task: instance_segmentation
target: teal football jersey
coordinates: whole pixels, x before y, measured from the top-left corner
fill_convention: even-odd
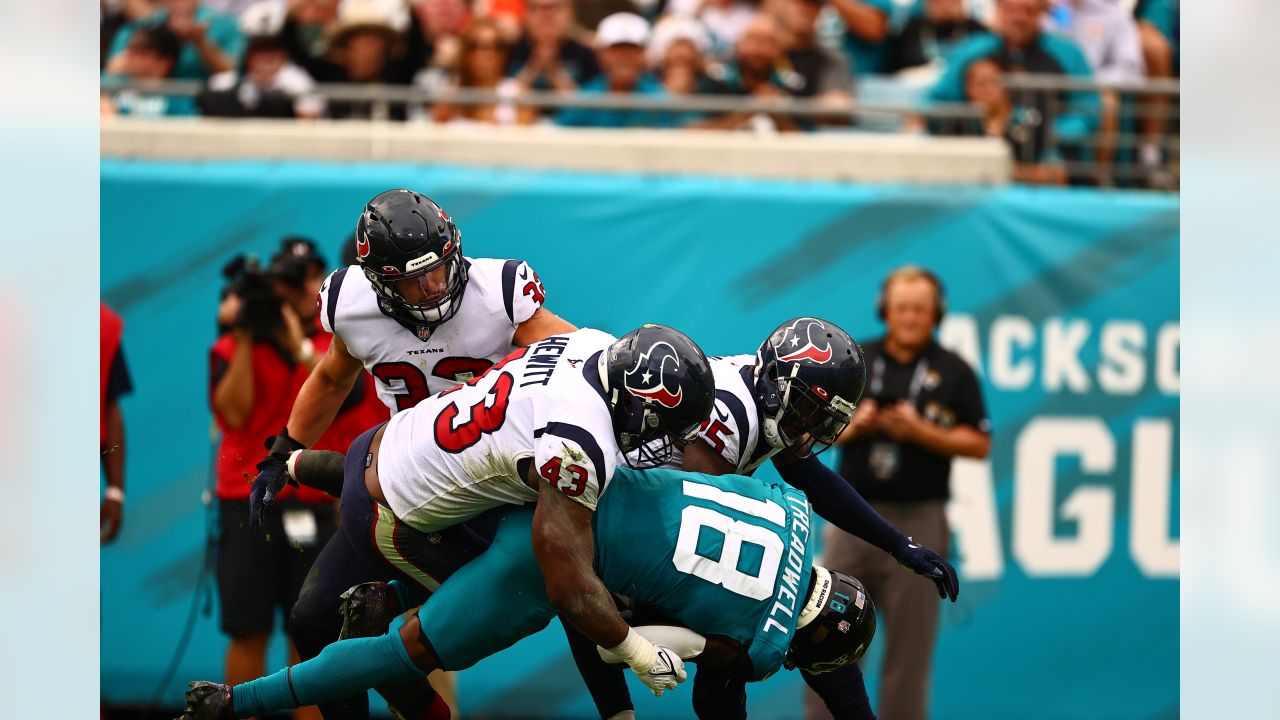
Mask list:
[[[608,491],[602,495],[594,518],[597,572],[608,589],[641,602],[703,635],[724,635],[747,645],[753,668],[753,680],[763,680],[780,667],[795,630],[797,619],[806,601],[811,572],[810,509],[805,494],[781,481],[769,481],[733,475],[717,476],[661,469],[637,471],[619,467]]]

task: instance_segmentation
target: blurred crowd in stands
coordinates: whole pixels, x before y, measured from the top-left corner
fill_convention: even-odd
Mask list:
[[[195,97],[168,96],[132,89],[103,95],[102,114],[361,119],[385,113],[397,120],[510,125],[542,123],[596,127],[697,127],[827,131],[852,125],[851,117],[812,120],[802,116],[582,108],[542,110],[510,100],[524,90],[675,96],[695,94],[807,99],[848,107],[851,102],[969,102],[981,107],[982,119],[944,122],[926,118],[907,122],[904,128],[937,133],[1004,137],[1012,147],[1019,180],[1062,183],[1061,146],[1084,137],[1099,164],[1108,163],[1117,148],[1104,140],[1123,130],[1139,138],[1128,150],[1136,163],[1155,174],[1169,161],[1160,139],[1168,136],[1167,107],[1177,98],[1124,95],[1111,90],[1029,93],[1006,87],[1006,72],[1063,75],[1110,84],[1178,76],[1178,0],[101,0],[103,87],[117,78],[200,80],[204,89]],[[316,91],[316,82],[492,90],[496,103],[421,106],[329,99]]]

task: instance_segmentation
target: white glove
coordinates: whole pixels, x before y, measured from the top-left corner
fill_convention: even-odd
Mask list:
[[[684,681],[687,677],[683,661],[676,652],[668,648],[655,645],[631,628],[622,643],[608,650],[628,664],[632,669],[656,696],[661,696],[665,690],[674,689],[678,683]]]
[[[683,682],[687,677],[683,661],[676,652],[668,648],[660,646],[654,646],[656,651],[654,663],[646,670],[642,670],[634,666],[632,668],[644,683],[648,686],[655,696],[661,696],[665,690],[674,690],[679,682]]]

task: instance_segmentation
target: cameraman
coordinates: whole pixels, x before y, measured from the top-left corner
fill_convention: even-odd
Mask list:
[[[933,335],[946,309],[941,281],[926,269],[906,265],[885,278],[876,310],[886,326],[886,337],[863,345],[868,372],[866,393],[839,444],[844,445],[840,471],[886,520],[920,544],[948,555],[950,533],[945,514],[952,460],[956,456],[984,458],[990,451],[989,422],[977,377],[971,367],[959,356],[937,345]],[[829,524],[824,531],[824,566],[858,576],[883,613],[885,627],[880,641],[885,647],[878,707],[880,720],[922,720],[926,717],[931,659],[938,623],[940,601],[932,584],[915,575],[900,572],[890,556]],[[805,713],[810,720],[824,716],[823,704],[810,692]]]
[[[222,270],[227,282],[218,320],[222,333],[211,349],[210,400],[222,437],[217,458],[217,496],[219,501],[220,533],[217,567],[222,629],[231,639],[226,662],[227,682],[247,681],[264,673],[266,647],[278,608],[289,613],[312,562],[335,529],[336,515],[332,499],[309,488],[287,489],[281,513],[271,515],[264,535],[249,532],[247,495],[264,442],[285,425],[295,397],[320,354],[307,330],[315,327],[315,291],[327,268],[308,242],[288,238],[266,271],[253,258],[237,257]],[[331,433],[321,441],[330,449],[345,448],[352,439]],[[313,710],[300,712],[298,716],[316,717]]]

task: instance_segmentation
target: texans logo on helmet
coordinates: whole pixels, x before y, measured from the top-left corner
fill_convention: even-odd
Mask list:
[[[674,392],[667,388],[665,382],[665,369],[670,359],[675,369],[679,369],[680,359],[673,347],[665,341],[656,343],[640,355],[635,367],[624,374],[624,385],[635,396],[647,399],[651,399],[668,408],[676,408],[682,400],[683,390],[678,384]],[[653,359],[657,359],[657,378],[648,365]]]
[[[832,356],[830,342],[820,349],[812,340],[813,327],[817,327],[819,331],[824,331],[825,327],[820,321],[811,318],[799,319],[785,330],[783,334],[783,339],[779,347],[779,352],[786,352],[778,358],[782,361],[794,361],[806,359],[819,363],[824,363],[830,360]]]
[[[357,256],[361,259],[365,258],[369,255],[370,249],[370,245],[367,236],[362,235],[357,237],[356,243],[357,247]]]

